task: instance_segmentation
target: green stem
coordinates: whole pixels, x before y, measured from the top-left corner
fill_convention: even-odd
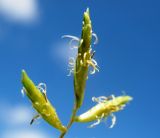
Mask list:
[[[67,130],[65,132],[61,133],[60,137],[58,138],[63,138],[64,136],[68,131],[74,122],[74,119],[78,110],[79,109],[75,106],[77,105],[75,104],[73,109],[71,117],[69,122],[67,126]]]

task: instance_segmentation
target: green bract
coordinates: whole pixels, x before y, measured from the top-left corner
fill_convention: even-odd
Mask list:
[[[84,13],[83,24],[81,38],[79,41],[78,53],[76,59],[74,71],[74,88],[76,100],[76,106],[78,109],[82,105],[84,97],[84,93],[86,84],[86,81],[88,77],[88,72],[89,66],[91,66],[93,67],[93,71],[90,73],[94,73],[96,69],[97,71],[95,60],[92,59],[92,55],[93,53],[91,47],[92,31],[92,27],[89,13],[89,9],[86,9],[88,10]]]
[[[26,72],[23,69],[22,74],[22,83],[24,87],[24,90],[26,94],[32,103],[33,106],[36,111],[41,115],[43,119],[47,121],[49,124],[58,129],[62,132],[65,132],[66,130],[66,129],[62,124],[56,112],[55,108],[54,108],[46,97],[46,95],[39,90],[34,84],[28,76]]]
[[[86,112],[82,114],[81,115],[76,117],[75,120],[77,122],[89,122],[94,121],[96,120],[105,118],[112,114],[112,113],[117,112],[123,109],[126,104],[133,99],[131,98],[133,97],[127,96],[121,96],[115,97],[113,96],[108,98],[103,96],[104,97],[95,98],[94,101],[95,99],[97,100],[95,101],[99,103],[93,107]]]

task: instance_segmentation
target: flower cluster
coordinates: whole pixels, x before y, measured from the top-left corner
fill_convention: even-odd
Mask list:
[[[26,72],[23,69],[22,74],[22,82],[23,86],[22,93],[25,93],[27,95],[31,102],[33,107],[38,113],[36,116],[34,116],[30,123],[31,125],[34,121],[34,120],[40,117],[41,117],[45,120],[51,125],[58,129],[62,132],[64,132],[66,131],[66,127],[63,126],[57,114],[55,109],[51,104],[47,98],[46,93],[46,85],[43,83],[41,83],[37,86],[35,86],[35,85],[28,76]]]
[[[76,117],[75,120],[77,122],[87,122],[98,121],[94,123],[89,127],[94,127],[94,126],[99,124],[100,122],[105,121],[110,115],[112,118],[112,123],[110,127],[111,128],[115,125],[116,121],[116,118],[114,114],[113,113],[118,111],[123,110],[127,103],[131,101],[132,99],[132,97],[126,95],[122,96],[114,97],[116,96],[112,95],[109,97],[102,96],[97,98],[93,97],[92,100],[95,102],[97,102],[97,104],[86,112],[82,114],[81,115]]]
[[[41,117],[42,118],[51,125],[61,131],[61,134],[59,138],[63,138],[66,133],[74,122],[86,123],[96,121],[88,127],[91,128],[106,120],[108,117],[112,117],[112,123],[110,126],[111,129],[115,125],[116,121],[116,117],[114,113],[124,109],[127,103],[132,100],[132,97],[125,95],[115,97],[114,95],[107,97],[103,96],[97,97],[92,97],[92,101],[97,104],[86,112],[81,114],[82,115],[77,116],[77,112],[83,103],[85,93],[86,83],[88,78],[88,74],[95,74],[96,71],[99,72],[99,67],[94,57],[95,52],[91,47],[93,39],[94,39],[93,45],[98,43],[98,38],[96,34],[92,30],[92,25],[91,23],[89,9],[87,9],[84,13],[82,25],[82,30],[81,37],[79,38],[75,36],[69,35],[65,35],[61,38],[70,38],[69,45],[71,49],[77,49],[77,53],[76,58],[70,57],[68,65],[69,69],[69,76],[73,73],[74,83],[74,88],[75,102],[71,118],[67,126],[63,126],[60,120],[54,107],[50,102],[47,97],[47,88],[45,83],[39,83],[37,87],[28,76],[26,72],[22,69],[22,82],[23,86],[22,91],[22,95],[26,94],[30,100],[34,109],[39,113],[35,116],[34,116],[30,123],[31,124],[37,119]],[[77,42],[77,44],[73,46],[73,42]]]
[[[69,75],[74,74],[74,88],[76,100],[76,108],[80,108],[83,102],[85,89],[86,83],[87,78],[88,80],[88,70],[90,74],[94,74],[97,71],[99,71],[97,62],[96,61],[93,57],[95,53],[96,52],[92,50],[91,45],[92,37],[96,38],[93,44],[97,44],[98,42],[98,38],[96,34],[92,32],[92,26],[89,13],[89,9],[88,8],[86,12],[84,12],[84,16],[82,24],[82,31],[81,38],[75,37],[76,36],[66,35],[62,36],[62,38],[70,38],[69,45],[70,45],[72,49],[77,48],[78,50],[77,55],[75,60],[72,56],[69,60],[69,65],[68,63],[69,69]],[[75,41],[78,42],[78,46],[73,46],[71,43]],[[91,67],[93,68],[90,68]]]

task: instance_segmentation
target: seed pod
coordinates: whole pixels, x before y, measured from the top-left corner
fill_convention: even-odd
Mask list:
[[[93,62],[92,57],[93,54],[91,50],[91,46],[92,32],[92,27],[89,13],[89,9],[86,9],[88,10],[84,13],[83,24],[81,38],[79,42],[78,53],[76,59],[74,70],[74,88],[76,100],[76,106],[78,109],[82,105],[84,97],[84,93],[86,84],[86,81],[88,77],[88,72],[89,66],[92,66],[94,69],[94,73],[96,69],[99,70],[96,67],[95,62]]]
[[[22,70],[22,83],[24,87],[25,92],[28,97],[32,103],[33,106],[36,111],[41,115],[44,120],[54,127],[58,129],[62,132],[65,132],[66,131],[66,127],[63,126],[59,118],[58,117],[58,116],[55,109],[51,104],[44,94],[37,88],[24,70]]]
[[[75,119],[76,122],[89,122],[94,121],[98,119],[101,119],[107,117],[113,113],[122,110],[127,103],[132,100],[132,97],[128,96],[117,96],[119,97],[114,97],[111,99],[106,97],[106,99],[103,98],[103,100],[98,100],[98,104],[91,108],[91,109],[84,113],[79,116],[78,115]]]

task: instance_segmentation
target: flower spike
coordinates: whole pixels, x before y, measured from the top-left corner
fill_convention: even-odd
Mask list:
[[[69,63],[69,72],[68,76],[70,76],[73,72],[74,74],[74,88],[76,100],[75,102],[76,106],[76,108],[80,108],[83,102],[85,89],[86,83],[87,78],[88,80],[88,73],[93,74],[97,71],[98,72],[99,72],[99,68],[96,61],[93,58],[95,51],[92,51],[91,44],[92,37],[96,38],[94,39],[96,40],[92,43],[95,44],[99,43],[98,42],[98,38],[96,34],[94,33],[92,33],[92,26],[90,18],[89,10],[88,7],[85,13],[84,11],[84,14],[82,24],[82,29],[81,38],[79,38],[75,36],[69,35],[65,35],[61,37],[64,38],[70,38],[69,44],[73,50],[73,48],[78,48],[78,52],[75,60],[74,61],[74,62],[70,60]],[[72,46],[73,41],[74,41],[78,42],[78,46]]]
[[[93,37],[97,38],[95,34],[92,34],[92,26],[89,13],[89,9],[87,9],[86,12],[84,12],[83,22],[81,38],[79,43],[77,56],[76,59],[74,69],[74,88],[76,100],[76,107],[79,108],[80,108],[83,102],[85,89],[86,83],[86,81],[88,77],[88,70],[90,74],[94,74],[96,72],[94,71],[99,71],[97,67],[97,63],[93,58],[95,52],[92,52],[91,43],[92,36],[95,36]],[[94,69],[89,71],[89,67],[91,67]],[[96,40],[95,42],[98,40],[96,39],[94,40]]]
[[[51,104],[47,98],[46,95],[46,85],[43,83],[41,83],[37,86],[34,85],[34,84],[28,76],[26,72],[23,69],[22,74],[22,81],[23,87],[22,91],[25,92],[28,97],[32,103],[32,104],[34,108],[39,114],[32,119],[31,124],[33,123],[35,119],[39,117],[39,115],[47,122],[54,127],[58,129],[62,132],[64,132],[66,131],[66,127],[63,126],[57,114],[55,109]]]
[[[111,128],[115,125],[116,119],[116,118],[113,114],[114,112],[118,112],[118,111],[122,110],[127,103],[132,100],[132,97],[125,95],[127,96],[120,96],[116,97],[112,96],[108,97],[103,96],[99,97],[98,98],[94,97],[91,99],[95,102],[96,100],[97,104],[98,105],[96,105],[90,109],[86,112],[82,114],[79,116],[75,117],[75,122],[79,122],[83,123],[87,122],[98,121],[90,126],[94,126],[98,124],[104,119],[110,116],[112,117],[112,123],[110,127]]]

